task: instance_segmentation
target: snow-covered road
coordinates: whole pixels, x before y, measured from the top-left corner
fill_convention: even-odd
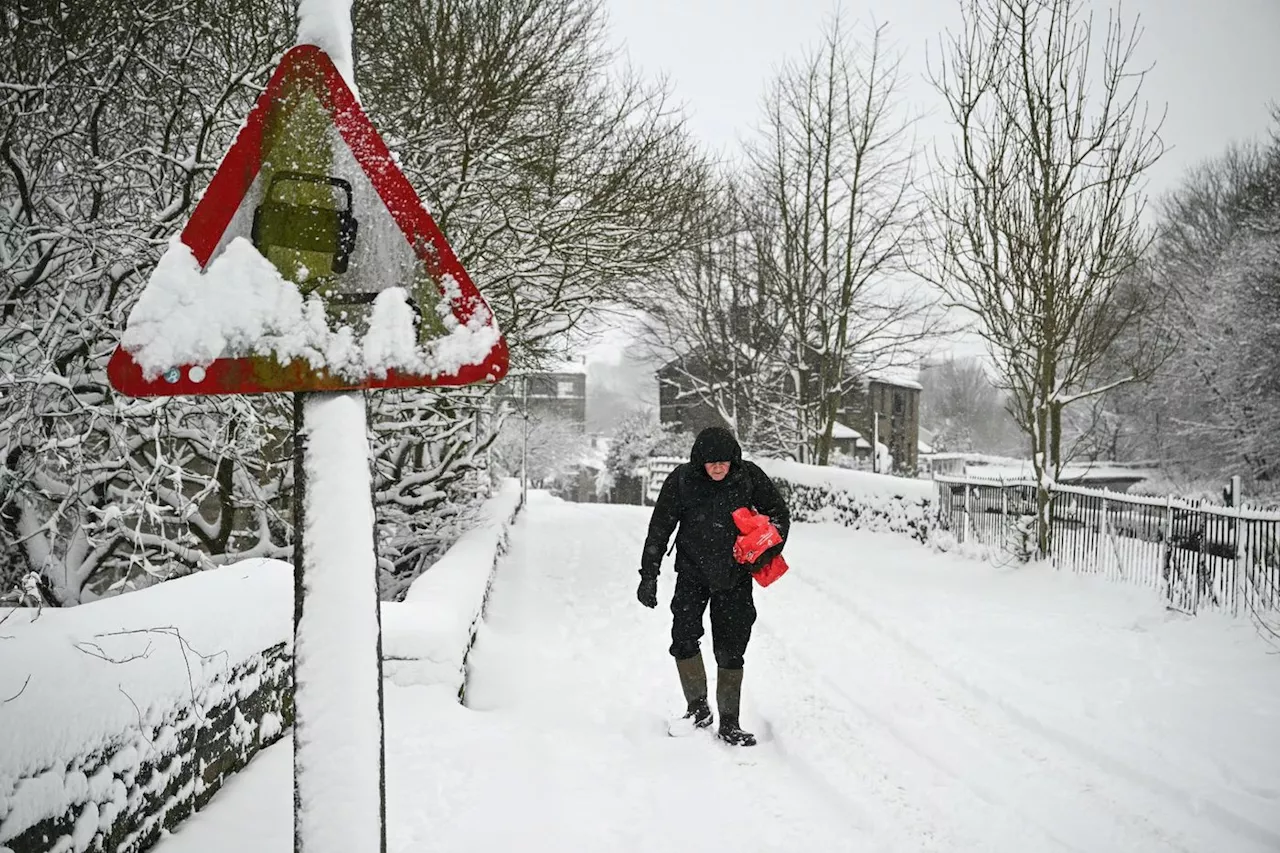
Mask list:
[[[1250,626],[1207,615],[1189,620],[1166,613],[1151,592],[1037,569],[996,567],[935,553],[898,535],[854,532],[827,525],[797,525],[787,554],[793,571],[756,597],[760,620],[747,655],[743,723],[762,739],[757,748],[732,750],[707,736],[666,738],[665,719],[683,704],[667,648],[672,576],[666,563],[656,613],[635,602],[636,565],[649,513],[643,508],[568,504],[535,492],[498,572],[487,616],[471,658],[467,708],[441,688],[387,686],[389,848],[395,851],[1017,851],[1261,853],[1280,850],[1280,665]],[[201,813],[158,847],[160,853],[202,853],[239,849],[283,853],[291,848],[290,743],[285,741],[262,754]]]

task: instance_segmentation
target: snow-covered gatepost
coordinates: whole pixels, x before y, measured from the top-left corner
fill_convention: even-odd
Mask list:
[[[381,690],[381,642],[365,391],[499,381],[508,370],[507,349],[493,315],[361,108],[354,90],[349,0],[300,0],[298,45],[285,54],[178,238],[171,242],[133,311],[107,372],[117,390],[135,396],[294,392],[295,746],[295,849],[307,853],[385,850],[385,785]]]

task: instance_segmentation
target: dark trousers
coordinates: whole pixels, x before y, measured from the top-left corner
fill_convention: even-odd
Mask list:
[[[671,607],[673,617],[671,655],[678,660],[692,657],[699,653],[699,642],[704,633],[704,614],[710,602],[712,637],[714,654],[718,667],[726,669],[742,669],[744,664],[744,655],[756,617],[751,577],[744,574],[743,582],[729,589],[712,590],[702,583],[695,571],[678,572]]]

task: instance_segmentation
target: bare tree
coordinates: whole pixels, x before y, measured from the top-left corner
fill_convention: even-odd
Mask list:
[[[504,419],[502,427],[492,445],[493,464],[499,473],[508,476],[519,476],[522,465],[527,465],[527,473],[531,487],[538,488],[573,472],[576,467],[585,461],[591,446],[590,440],[579,425],[565,418],[548,415],[530,414],[527,425],[523,413],[513,411]]]
[[[933,449],[940,451],[1002,453],[1009,451],[1020,435],[1005,406],[1005,398],[994,384],[981,358],[950,358],[925,365],[921,370],[919,380],[923,389],[920,395],[920,425],[934,431]]]
[[[566,333],[603,302],[620,300],[638,279],[661,275],[685,241],[686,225],[699,211],[708,169],[665,90],[615,70],[606,46],[602,0],[390,0],[356,6],[356,36],[379,47],[362,52],[356,73],[367,110],[393,142],[403,167],[494,308],[519,364],[530,365],[559,349]]]
[[[930,300],[906,284],[908,263],[915,246],[919,209],[913,190],[911,124],[898,105],[899,60],[885,48],[886,26],[874,27],[863,40],[852,37],[838,17],[826,29],[819,49],[783,69],[768,95],[762,134],[750,152],[750,180],[761,209],[772,212],[752,223],[759,250],[768,263],[760,288],[765,303],[775,309],[790,378],[788,399],[777,410],[789,413],[798,456],[828,463],[834,424],[865,370],[914,362],[916,343],[936,333],[939,317],[928,310]]]
[[[745,445],[757,451],[777,450],[769,426],[774,419],[767,414],[772,389],[780,383],[779,352],[782,330],[776,325],[776,311],[760,291],[770,261],[760,255],[760,246],[750,228],[752,212],[731,179],[711,197],[690,236],[691,246],[680,254],[672,273],[638,292],[633,302],[643,313],[642,341],[650,355],[665,364],[665,380],[674,384],[677,398],[701,403],[734,432]]]
[[[606,43],[601,0],[387,0],[354,4],[355,38],[369,48],[359,51],[356,72],[363,104],[498,317],[517,367],[537,367],[558,355],[568,333],[605,303],[614,303],[633,282],[668,270],[705,176],[703,162],[662,89],[614,71]],[[493,441],[501,419],[468,391],[409,392],[381,402],[373,424],[380,476],[390,478],[379,490],[379,523],[394,527],[385,561],[397,584],[423,570],[446,532],[456,526],[474,469],[488,458],[501,462],[509,457],[510,441]],[[406,504],[394,478],[407,476],[412,496]]]
[[[1149,240],[1141,224],[1143,174],[1163,152],[1157,125],[1151,126],[1138,97],[1145,72],[1132,68],[1139,31],[1111,13],[1101,42],[1081,0],[970,0],[964,4],[962,32],[944,38],[941,61],[931,75],[956,127],[953,150],[939,161],[932,185],[931,204],[936,213],[930,276],[955,305],[972,312],[1011,396],[1019,424],[1028,436],[1040,489],[1039,548],[1048,554],[1049,485],[1063,465],[1062,412],[1070,404],[1149,375],[1165,351],[1146,339],[1130,349],[1131,359],[1123,375],[1102,377],[1099,368],[1121,334],[1133,331],[1151,315],[1150,291],[1122,286],[1125,274],[1138,262]]]

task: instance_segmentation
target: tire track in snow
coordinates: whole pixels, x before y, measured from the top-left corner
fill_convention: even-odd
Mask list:
[[[1186,849],[1191,837],[1203,834],[1203,827],[1181,820],[1183,832],[1171,833],[1161,820],[1172,814],[1180,818],[1190,815],[1203,816],[1238,838],[1259,844],[1263,850],[1280,849],[1280,835],[1208,800],[1202,800],[1173,785],[1135,769],[1081,740],[1047,725],[979,687],[941,663],[911,641],[867,612],[848,596],[824,582],[810,576],[796,574],[799,581],[813,590],[813,595],[846,612],[864,626],[978,702],[958,704],[957,710],[973,727],[994,732],[1000,727],[991,718],[992,712],[1040,740],[1042,748],[1036,749],[1024,738],[992,738],[1007,755],[1012,750],[1060,775],[1070,775],[1093,802],[1128,828],[1138,830],[1152,840],[1158,840],[1169,849]],[[1149,814],[1151,808],[1133,808],[1134,793],[1157,801],[1156,818]],[[1074,758],[1075,767],[1043,749],[1047,741]],[[1117,782],[1125,782],[1141,791],[1118,789]],[[1088,771],[1089,766],[1102,773]]]
[[[816,728],[822,736],[810,738],[821,742],[821,749],[815,754],[809,754],[803,737],[795,737],[784,731],[785,724],[774,725],[771,717],[793,719],[795,715],[770,711],[775,703],[769,703],[760,713],[760,729],[767,737],[782,762],[836,808],[858,808],[860,824],[891,838],[893,843],[884,849],[917,853],[926,850],[956,851],[978,849],[978,836],[971,836],[966,843],[955,842],[954,827],[940,828],[948,822],[939,811],[929,807],[924,798],[913,798],[907,787],[894,782],[884,767],[869,764],[871,753],[856,732],[843,726],[838,714],[811,711],[805,721],[805,733],[812,735]],[[846,768],[857,767],[858,771],[838,773],[823,766],[837,762]],[[877,812],[873,817],[861,803],[875,803]],[[853,776],[857,777],[856,792],[846,790]]]
[[[822,754],[800,758],[800,753],[813,752],[815,744],[798,742],[795,749],[784,743],[791,738],[775,732],[775,737],[789,756],[811,768],[814,773],[826,775],[815,765],[841,759],[844,766],[865,768],[857,776],[865,783],[872,783],[878,799],[894,808],[895,822],[909,826],[909,845],[899,849],[935,849],[952,851],[995,850],[991,833],[996,825],[1004,824],[1000,837],[1019,839],[1004,850],[1048,850],[1043,844],[1030,844],[1032,835],[1054,845],[1053,849],[1078,853],[1097,853],[1097,849],[1073,845],[1037,820],[1012,807],[1000,792],[939,760],[930,750],[922,747],[889,719],[846,691],[792,641],[787,640],[765,622],[756,624],[790,667],[802,671],[806,678],[793,680],[822,685],[826,708],[810,708],[806,719],[797,722],[798,728],[819,719],[828,727],[821,744]],[[897,745],[891,754],[885,754],[884,745],[868,739],[868,732],[886,731]],[[925,772],[902,761],[901,748],[908,750]],[[855,725],[852,717],[859,717],[872,724],[870,728]],[[947,796],[950,809],[933,796],[938,791]],[[998,818],[987,813],[983,806],[999,808]],[[839,783],[829,779],[826,784],[838,789]],[[774,673],[772,681],[787,681]],[[955,796],[963,791],[963,803]]]
[[[824,735],[818,755],[809,755],[804,743],[792,740],[765,716],[760,747],[768,748],[795,777],[849,824],[850,812],[857,816],[856,828],[872,827],[895,838],[897,843],[889,849],[907,851],[935,850],[960,851],[987,849],[985,831],[992,823],[967,817],[968,808],[945,809],[900,781],[903,771],[890,760],[883,760],[873,769],[857,774],[857,779],[820,765],[831,766],[833,756],[841,756],[846,767],[864,766],[877,750],[865,738],[865,732],[849,724],[848,715],[840,710],[854,704],[854,711],[878,724],[887,723],[864,706],[860,706],[831,679],[793,649],[787,657],[811,675],[806,682],[825,686],[823,694],[807,690],[809,709],[818,713],[807,721],[820,727]],[[634,544],[637,565],[646,530],[628,523],[617,514],[588,504],[578,506],[620,538]],[[1053,849],[1075,853],[1097,853],[1089,849],[1072,846],[1023,815],[1018,815],[1020,839],[1035,833],[1056,845]],[[925,751],[917,755],[949,784],[965,786],[965,775],[951,771]],[[998,793],[988,789],[974,790],[970,784],[968,788],[975,801],[1000,803]],[[762,618],[756,624],[756,630],[769,636],[774,645],[788,647]],[[769,593],[757,590],[757,601],[763,612],[769,608]],[[752,699],[757,678],[749,676],[743,698]],[[663,577],[673,574],[667,557]],[[780,680],[775,672],[774,678],[762,678],[760,682]],[[748,667],[754,672],[762,669],[749,662]],[[709,653],[709,635],[703,639]],[[855,791],[847,790],[852,781]]]
[[[858,699],[829,678],[833,688],[913,752],[975,790],[989,804],[1017,812],[1057,841],[1063,832],[1091,834],[1083,850],[1192,850],[1143,816],[1116,809],[1115,804],[1096,794],[1096,774],[1066,772],[1069,765],[1061,756],[1031,751],[1024,739],[1007,735],[998,721],[983,715],[981,707],[966,704],[943,690],[923,672],[904,670],[880,675],[876,680],[902,693],[913,692],[924,697],[920,704],[929,707],[936,717],[926,729],[918,726],[914,732]],[[892,655],[865,636],[858,637],[857,622],[832,618],[831,623],[846,625],[845,637],[850,647],[857,648],[867,670],[874,671],[876,664]],[[976,780],[964,770],[970,764],[1001,772],[1005,780],[1017,780],[1017,786],[999,787]],[[1053,826],[1065,817],[1087,814],[1092,818],[1086,824],[1070,819],[1070,826]],[[948,736],[944,742],[936,736],[935,727],[944,728]],[[1126,842],[1116,847],[1113,839],[1120,830]],[[1097,820],[1105,814],[1114,830],[1109,830]],[[934,669],[932,661],[924,660],[926,672]],[[921,745],[932,737],[932,745]]]

